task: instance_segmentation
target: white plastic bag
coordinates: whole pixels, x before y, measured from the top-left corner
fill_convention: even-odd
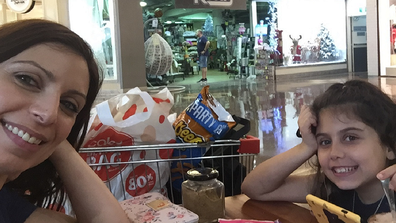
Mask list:
[[[90,127],[82,147],[101,147],[126,146],[144,144],[156,144],[171,143],[175,142],[175,134],[172,125],[168,120],[169,112],[174,103],[172,95],[167,88],[154,95],[150,95],[146,92],[142,92],[139,88],[134,88],[126,93],[118,95],[97,105],[91,116]],[[82,158],[90,164],[103,164],[98,166],[94,166],[93,169],[106,184],[119,201],[139,195],[151,191],[166,193],[166,183],[169,179],[170,169],[168,162],[148,163],[113,165],[103,165],[107,163],[143,160],[166,159],[171,156],[172,151],[165,152],[157,150],[149,150],[147,151],[137,151],[127,152],[119,151],[105,154],[99,153],[81,153]]]

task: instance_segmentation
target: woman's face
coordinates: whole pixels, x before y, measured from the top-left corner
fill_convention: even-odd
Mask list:
[[[320,112],[318,125],[316,134],[318,145],[318,156],[319,162],[326,176],[341,189],[345,190],[350,189],[370,189],[374,185],[378,188],[379,181],[375,175],[386,167],[387,148],[381,145],[379,137],[375,130],[362,122],[344,114],[335,114],[332,110],[326,109]]]
[[[8,180],[16,178],[21,172],[42,162],[50,156],[58,144],[67,138],[77,115],[84,105],[89,86],[89,73],[85,60],[64,47],[57,45],[47,45],[41,44],[28,49],[0,64],[0,120],[2,127],[0,131],[0,176],[7,176]]]

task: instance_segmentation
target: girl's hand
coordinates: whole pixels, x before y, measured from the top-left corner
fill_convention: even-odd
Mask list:
[[[302,137],[303,142],[302,143],[306,145],[309,149],[311,149],[315,151],[317,150],[318,146],[314,130],[317,126],[317,119],[315,115],[314,115],[309,107],[305,105],[303,105],[301,109],[301,112],[299,116],[298,122],[300,133]]]
[[[391,189],[395,191],[396,191],[396,176],[395,178],[396,170],[396,165],[392,165],[381,171],[377,174],[377,178],[380,180],[384,180],[388,178],[390,178],[389,187]]]

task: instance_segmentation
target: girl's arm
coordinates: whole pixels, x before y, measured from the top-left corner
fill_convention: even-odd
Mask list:
[[[37,209],[28,220],[31,218],[41,220],[31,222],[40,222],[44,219],[61,220],[60,222],[108,223],[120,222],[130,223],[125,213],[118,202],[114,197],[109,190],[101,180],[92,170],[69,143],[66,141],[62,142],[51,156],[50,159],[56,168],[63,181],[74,211],[76,215],[77,221],[73,219],[53,211],[41,209]],[[52,221],[43,221],[47,223]]]
[[[300,144],[285,152],[275,156],[258,165],[245,179],[242,185],[242,191],[248,196],[253,199],[262,200],[282,200],[296,202],[306,202],[305,197],[307,194],[312,192],[312,188],[314,181],[314,175],[289,175],[315,154],[317,149],[317,144],[315,136],[312,132],[311,128],[317,125],[316,117],[313,115],[308,107],[304,106],[302,109],[299,119],[299,124],[301,135],[303,136],[303,140]]]

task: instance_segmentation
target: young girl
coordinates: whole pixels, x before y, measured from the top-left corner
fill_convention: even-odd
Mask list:
[[[81,145],[87,130],[91,107],[101,85],[100,73],[91,50],[87,43],[68,28],[56,23],[44,20],[32,19],[34,20],[23,20],[6,24],[0,27],[0,188],[0,223],[45,222],[129,222],[125,213],[117,201],[99,178],[78,154],[78,149]],[[62,203],[62,199],[54,201],[53,197],[63,198],[67,191],[77,218],[70,217],[50,209]]]
[[[396,134],[396,104],[378,88],[368,82],[360,80],[351,80],[344,84],[338,83],[333,85],[325,92],[316,98],[311,107],[304,106],[298,120],[299,127],[302,137],[302,141],[299,145],[260,164],[247,176],[242,185],[243,192],[252,199],[263,200],[279,200],[295,202],[306,202],[305,198],[308,193],[313,194],[360,215],[363,222],[367,222],[369,216],[383,212],[389,212],[389,206],[382,187],[380,180],[391,178],[390,189],[396,189],[396,174],[395,156]],[[312,158],[316,160],[316,174],[298,175],[290,174],[308,160]]]

